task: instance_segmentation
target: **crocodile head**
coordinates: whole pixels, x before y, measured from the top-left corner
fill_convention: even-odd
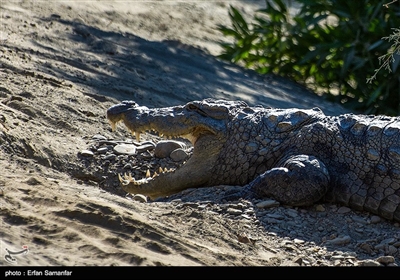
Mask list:
[[[155,131],[164,136],[170,137],[182,137],[190,140],[193,145],[193,154],[184,165],[173,171],[160,173],[153,177],[140,179],[138,180],[129,176],[120,177],[121,186],[126,192],[147,195],[152,199],[173,194],[188,188],[212,185],[211,178],[215,169],[217,161],[227,137],[227,125],[235,111],[248,107],[246,103],[241,101],[229,101],[209,99],[190,102],[183,106],[156,108],[151,109],[144,106],[140,106],[134,101],[124,101],[107,109],[107,117],[114,131],[118,122],[122,122],[140,142],[140,134],[147,131]]]

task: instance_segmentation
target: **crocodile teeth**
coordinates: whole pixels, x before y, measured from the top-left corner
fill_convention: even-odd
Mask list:
[[[118,177],[122,185],[127,185],[131,183],[133,183],[135,185],[139,185],[147,183],[151,178],[145,178],[138,180],[134,179],[131,174],[128,175],[125,173],[123,178],[119,173],[118,176]]]
[[[135,181],[137,180],[132,181],[133,184],[138,185],[144,184],[148,182],[150,178],[144,178],[139,180]]]
[[[174,170],[173,168],[167,169],[165,166],[164,170],[161,166],[160,168],[159,166],[158,171],[159,172],[155,171],[151,177],[151,172],[148,168],[147,170],[144,178],[137,180],[133,177],[131,173],[127,174],[128,173],[124,173],[122,177],[119,173],[118,176],[119,180],[122,185],[134,184],[135,185],[140,185],[148,183],[151,180],[160,175],[160,174],[173,172]]]
[[[134,180],[134,179],[131,174],[127,175],[128,174],[124,173],[124,179],[127,180],[131,181]]]
[[[130,181],[128,180],[127,179],[126,174],[125,174],[123,179],[119,173],[118,176],[120,183],[124,185],[128,185]]]
[[[196,142],[197,138],[191,134],[190,133],[188,134],[187,134],[180,136],[187,139],[193,144]]]

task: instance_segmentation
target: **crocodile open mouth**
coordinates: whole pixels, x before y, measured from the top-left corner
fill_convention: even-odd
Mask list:
[[[139,187],[150,183],[155,180],[160,180],[164,179],[168,176],[173,176],[176,171],[186,164],[191,155],[189,155],[189,158],[183,161],[179,164],[175,162],[174,166],[162,167],[161,166],[151,171],[147,168],[144,178],[138,179],[133,177],[131,173],[128,174],[126,173],[122,175],[118,173],[118,177],[121,184],[123,186],[133,185]],[[189,140],[194,148],[194,145],[201,134],[200,129],[195,129],[190,133],[178,134],[164,133],[150,127],[141,128],[140,131],[138,128],[136,131],[127,127],[129,131],[136,139],[136,141],[140,143],[141,139],[141,135],[144,133],[148,133],[157,137],[165,139],[185,139]],[[123,120],[116,122],[109,121],[110,124],[113,131],[115,131],[118,124]]]

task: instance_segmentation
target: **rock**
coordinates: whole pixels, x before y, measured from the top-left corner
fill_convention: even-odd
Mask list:
[[[251,216],[250,216],[246,214],[241,214],[240,217],[246,219],[247,220],[251,220]]]
[[[240,203],[233,204],[229,204],[230,207],[237,209],[243,209],[247,206],[245,204],[238,202]]]
[[[94,140],[101,141],[99,140],[104,140],[104,141],[108,139],[104,136],[99,134],[97,134],[93,136],[92,139]]]
[[[360,260],[362,261],[358,261],[356,264],[356,265],[361,266],[380,266],[382,265],[378,262],[374,260]]]
[[[160,158],[164,158],[170,156],[171,152],[177,149],[186,147],[185,146],[184,143],[178,141],[170,140],[164,140],[160,141],[156,144],[154,152],[155,157]]]
[[[382,264],[386,265],[392,263],[396,262],[395,261],[395,260],[393,256],[381,256],[377,258],[376,261]]]
[[[326,244],[329,245],[344,245],[350,243],[351,239],[350,236],[346,236],[342,237],[338,237],[331,240],[326,241]]]
[[[342,214],[350,212],[351,210],[350,208],[343,206],[341,207],[337,210],[337,213]]]
[[[137,152],[140,153],[146,151],[152,150],[154,149],[156,145],[155,144],[151,142],[146,142],[148,143],[145,143],[137,147],[136,148]]]
[[[381,222],[381,218],[378,216],[374,215],[373,217],[372,215],[370,222],[371,224],[375,224]]]
[[[106,161],[109,160],[115,160],[117,156],[114,154],[107,154],[109,155],[104,155],[102,158],[102,160]]]
[[[273,218],[265,217],[261,220],[265,223],[268,224],[278,224],[282,222],[283,221],[275,219]]]
[[[319,204],[317,206],[316,204],[315,210],[318,212],[325,212],[326,210],[323,205]]]
[[[80,155],[88,157],[93,157],[94,155],[94,153],[92,151],[88,150],[82,150],[80,153]]]
[[[352,220],[357,223],[364,225],[368,224],[368,223],[364,218],[356,216],[355,216],[351,218],[353,219]]]
[[[105,154],[108,150],[108,148],[107,147],[104,147],[97,149],[97,152],[100,154]]]
[[[242,214],[242,210],[237,209],[233,208],[229,208],[225,211],[227,211],[227,213],[235,215],[239,215]]]
[[[132,198],[133,200],[145,203],[147,202],[147,197],[141,194],[135,194]]]
[[[292,217],[293,218],[297,218],[298,216],[297,210],[293,209],[289,209],[291,208],[287,209],[287,212],[288,216]]]
[[[193,208],[195,209],[199,207],[199,203],[193,202],[186,202],[182,204],[182,207],[188,207]]]
[[[123,168],[124,169],[132,169],[132,164],[130,163],[128,163],[124,165]]]
[[[392,237],[388,238],[387,238],[381,241],[380,244],[394,244],[396,241],[396,239]]]
[[[237,235],[238,241],[242,243],[250,243],[251,241],[249,237],[244,233],[241,233]]]
[[[399,248],[400,246],[400,241],[396,241],[398,242],[393,243],[393,245],[395,248]]]
[[[262,201],[256,204],[256,207],[259,208],[269,208],[279,206],[280,203],[278,201],[274,200],[266,200]]]
[[[275,219],[282,220],[285,218],[283,215],[279,214],[267,214],[267,217]]]
[[[295,263],[299,265],[301,265],[303,263],[303,259],[300,255],[299,257],[297,257],[292,261]]]
[[[299,253],[298,247],[297,249],[296,246],[295,246],[291,244],[286,244],[282,246],[285,250],[289,251],[293,251],[294,252]]]
[[[365,251],[366,253],[371,254],[374,252],[373,246],[367,243],[361,243],[359,246],[361,250]]]
[[[114,152],[118,154],[133,155],[137,154],[136,153],[136,146],[132,144],[117,144],[113,149]]]
[[[181,148],[179,148],[177,149],[172,151],[170,154],[171,159],[176,162],[180,162],[186,160],[188,158],[188,154]]]
[[[333,261],[339,260],[343,260],[346,258],[342,255],[333,255],[331,258],[331,260],[335,260]]]
[[[38,185],[42,183],[38,180],[38,179],[34,177],[31,177],[25,182],[29,185]]]

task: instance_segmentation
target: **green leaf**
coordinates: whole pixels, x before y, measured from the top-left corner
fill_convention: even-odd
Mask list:
[[[280,13],[285,15],[287,13],[287,9],[285,3],[284,5],[283,1],[279,0],[272,0],[273,3],[276,4],[279,9],[277,11],[281,12]]]
[[[221,26],[218,29],[218,30],[223,33],[222,34],[226,36],[230,36],[236,38],[241,38],[242,36],[236,31],[232,29]]]
[[[380,95],[383,87],[383,85],[380,86],[374,90],[370,96],[369,97],[366,103],[367,106],[369,106],[374,103],[375,103],[377,99]]]
[[[232,6],[229,7],[231,7],[231,11],[229,13],[235,30],[243,35],[249,35],[249,30],[247,22],[246,22],[242,16],[239,11]]]
[[[377,41],[371,45],[367,48],[368,51],[372,51],[373,50],[379,46],[383,43],[385,42],[383,40],[379,40]]]
[[[355,47],[351,47],[349,51],[345,56],[344,63],[341,69],[340,76],[342,78],[344,78],[350,65],[352,64],[355,55],[356,49],[355,51]]]

